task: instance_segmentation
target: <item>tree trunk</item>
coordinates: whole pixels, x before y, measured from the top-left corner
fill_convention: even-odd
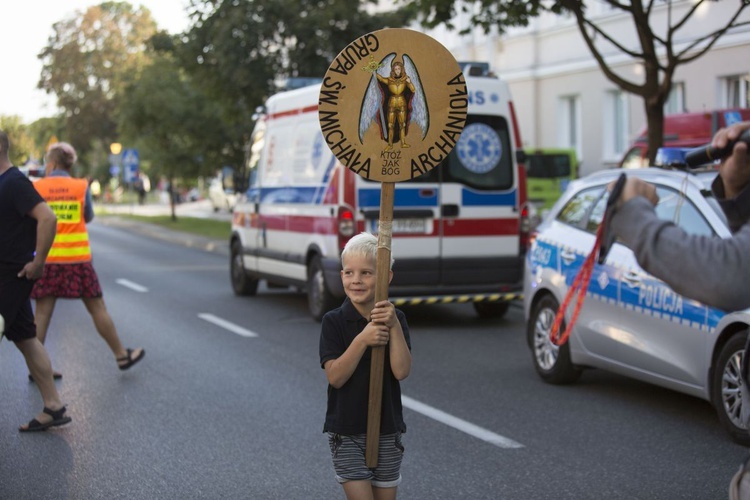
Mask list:
[[[169,177],[169,186],[168,193],[170,201],[171,214],[171,218],[173,221],[177,221],[176,210],[176,206],[175,199],[177,191],[174,182],[174,178],[171,174]]]
[[[664,109],[663,104],[660,99],[654,99],[644,98],[647,121],[648,137],[648,148],[647,155],[649,166],[653,165],[657,151],[663,145],[664,133]]]

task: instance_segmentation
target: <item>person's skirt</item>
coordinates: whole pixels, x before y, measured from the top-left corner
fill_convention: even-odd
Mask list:
[[[35,284],[31,294],[31,299],[36,299],[51,296],[58,298],[94,298],[103,296],[97,275],[91,262],[69,264],[45,264],[43,275]]]

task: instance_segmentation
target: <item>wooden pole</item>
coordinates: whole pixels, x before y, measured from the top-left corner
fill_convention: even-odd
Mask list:
[[[375,303],[388,299],[388,294],[390,271],[392,228],[395,182],[383,182],[381,186],[380,212],[378,230],[378,249],[377,253]],[[377,467],[378,459],[384,373],[384,358],[386,346],[371,347],[371,362],[366,444],[366,465],[370,468]]]

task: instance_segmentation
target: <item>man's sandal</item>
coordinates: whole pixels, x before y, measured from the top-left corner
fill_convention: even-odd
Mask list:
[[[116,359],[120,370],[126,370],[128,369],[140,361],[145,355],[145,349],[141,349],[141,350],[136,357],[132,357],[133,349],[127,349],[127,355]]]
[[[66,409],[65,405],[59,409],[54,411],[44,406],[43,412],[51,416],[52,420],[43,424],[36,419],[31,420],[25,427],[19,427],[19,432],[31,432],[44,431],[49,428],[64,425],[72,421],[71,417],[65,416]]]

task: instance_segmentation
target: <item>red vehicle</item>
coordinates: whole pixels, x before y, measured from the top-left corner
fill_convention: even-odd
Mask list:
[[[750,108],[735,108],[701,112],[675,114],[664,116],[664,134],[663,147],[678,147],[691,148],[701,146],[710,142],[715,132],[722,128],[737,122],[750,120]],[[647,128],[644,127],[619,164],[619,168],[640,168],[648,166],[648,143]]]

